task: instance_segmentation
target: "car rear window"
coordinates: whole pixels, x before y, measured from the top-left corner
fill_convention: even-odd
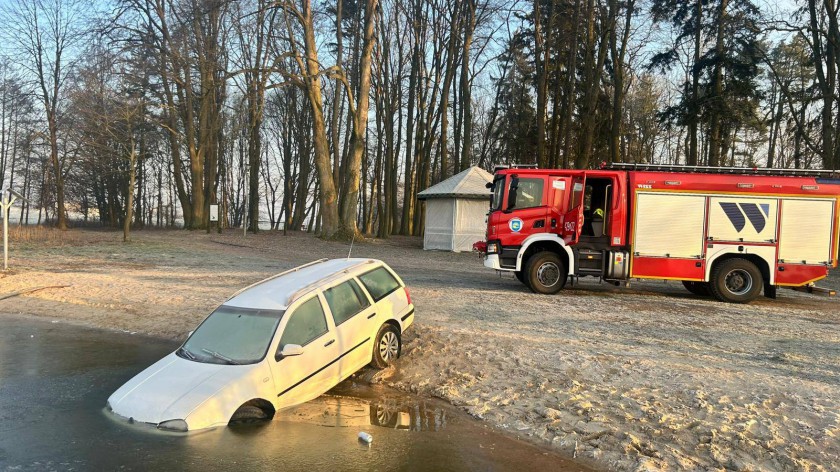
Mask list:
[[[376,302],[398,289],[401,285],[391,274],[388,270],[383,267],[379,267],[358,277]]]
[[[324,291],[324,295],[332,313],[336,326],[351,318],[370,305],[369,301],[358,285],[354,280],[350,280],[341,284]]]

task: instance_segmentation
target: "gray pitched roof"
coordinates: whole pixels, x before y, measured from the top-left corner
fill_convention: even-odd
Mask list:
[[[442,198],[452,198],[489,199],[491,196],[491,191],[485,185],[493,180],[493,175],[489,173],[477,166],[473,166],[433,186],[418,193],[417,199]]]

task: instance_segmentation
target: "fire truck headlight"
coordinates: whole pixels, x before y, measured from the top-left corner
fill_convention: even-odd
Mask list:
[[[498,243],[494,242],[491,242],[487,244],[487,254],[494,254],[498,253]]]

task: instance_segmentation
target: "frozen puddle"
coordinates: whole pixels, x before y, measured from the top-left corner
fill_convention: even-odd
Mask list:
[[[94,330],[0,313],[0,470],[338,470],[417,470],[421,471],[588,470],[555,454],[500,434],[442,401],[424,399],[347,381],[315,400],[278,413],[272,421],[242,424],[185,434],[164,433],[119,421],[104,410],[105,401],[112,392],[132,376],[178,346],[171,342],[111,331]],[[369,445],[358,438],[363,431],[373,437]]]

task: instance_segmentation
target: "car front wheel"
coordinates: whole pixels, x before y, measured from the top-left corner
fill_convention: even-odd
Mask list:
[[[371,364],[374,368],[383,369],[391,365],[400,356],[401,350],[401,340],[399,332],[397,328],[390,324],[384,324],[379,330],[376,336]]]

